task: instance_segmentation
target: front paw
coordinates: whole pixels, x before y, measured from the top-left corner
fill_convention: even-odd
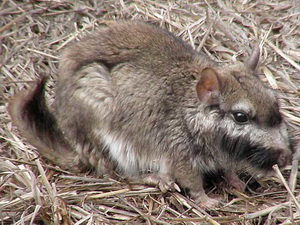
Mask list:
[[[179,192],[181,191],[179,187],[175,182],[175,181],[171,176],[164,174],[148,174],[143,177],[143,182],[149,185],[157,186],[160,190],[164,193],[168,191],[175,191],[175,190]]]
[[[228,184],[232,187],[236,189],[241,192],[244,192],[246,188],[246,184],[241,180],[239,179],[237,175],[233,174],[226,174],[225,178]]]
[[[229,184],[231,185],[231,186],[241,192],[244,192],[246,188],[246,185],[243,181],[239,180],[235,180]]]

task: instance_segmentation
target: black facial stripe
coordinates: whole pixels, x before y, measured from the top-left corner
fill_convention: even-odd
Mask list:
[[[277,151],[254,144],[253,145],[247,137],[231,137],[226,134],[220,135],[221,141],[221,148],[228,153],[230,157],[237,161],[241,161],[242,160],[248,162],[252,166],[256,168],[264,170],[268,170],[272,169],[272,166],[277,163],[278,154]]]
[[[282,116],[278,110],[277,108],[275,111],[275,109],[271,111],[269,116],[267,118],[269,119],[266,121],[267,125],[270,125],[268,126],[272,127],[276,126],[282,123]]]

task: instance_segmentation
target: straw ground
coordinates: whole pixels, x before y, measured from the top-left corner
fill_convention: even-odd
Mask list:
[[[259,39],[262,51],[259,73],[261,79],[268,85],[276,90],[279,95],[283,113],[287,120],[296,144],[300,138],[300,31],[300,8],[298,0],[262,0],[258,1],[244,0],[180,0],[172,1],[136,0],[132,1],[120,0],[89,0],[83,1],[51,0],[2,0],[0,4],[0,160],[0,221],[4,224],[224,224],[300,224],[298,161],[296,156],[293,165],[280,172],[274,167],[277,176],[250,180],[246,193],[240,193],[224,185],[210,186],[211,195],[221,199],[225,204],[218,209],[205,211],[191,201],[182,193],[170,193],[162,194],[158,189],[140,184],[130,184],[108,178],[98,179],[85,174],[71,174],[45,161],[30,144],[19,135],[6,112],[7,100],[19,90],[30,86],[31,81],[44,74],[52,76],[48,88],[48,97],[53,99],[53,88],[58,75],[57,70],[60,50],[66,45],[99,27],[120,19],[137,19],[149,21],[169,30],[197,49],[202,51],[214,60],[223,63],[229,63],[236,60],[243,60],[251,53],[251,48]]]

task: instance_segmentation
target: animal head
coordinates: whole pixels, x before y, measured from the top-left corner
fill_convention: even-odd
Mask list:
[[[214,142],[222,152],[227,153],[229,158],[239,162],[244,162],[252,168],[266,171],[271,170],[273,165],[276,164],[283,168],[291,159],[292,149],[286,124],[280,112],[278,99],[275,92],[263,84],[255,74],[255,69],[258,62],[258,56],[254,57],[253,54],[247,64],[238,63],[234,65],[214,68],[206,68],[202,70],[200,79],[195,87],[200,101],[210,112],[214,124],[213,129]]]

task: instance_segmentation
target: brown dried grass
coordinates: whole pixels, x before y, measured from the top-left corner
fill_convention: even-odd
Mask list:
[[[237,59],[242,60],[251,53],[251,47],[257,40],[261,40],[262,53],[260,72],[261,79],[278,91],[282,105],[282,111],[286,118],[292,131],[293,139],[298,143],[300,136],[300,64],[300,8],[298,0],[270,1],[232,0],[228,1],[216,0],[206,0],[202,1],[190,0],[165,1],[143,0],[125,1],[101,0],[78,1],[58,0],[53,1],[41,0],[2,0],[0,4],[0,130],[0,221],[4,224],[300,224],[298,161],[296,156],[293,165],[281,172],[276,169],[277,177],[259,179],[262,188],[250,189],[244,194],[225,187],[211,193],[226,203],[218,209],[204,210],[180,193],[172,193],[162,194],[158,189],[140,184],[130,184],[106,178],[96,179],[84,174],[72,174],[45,163],[38,155],[33,147],[19,136],[6,111],[8,98],[42,74],[49,74],[55,81],[57,77],[58,53],[66,44],[101,25],[120,19],[138,19],[151,21],[171,31],[192,45],[195,49],[204,51],[209,57],[221,62],[230,62]],[[49,93],[52,97],[53,80],[50,84]]]

